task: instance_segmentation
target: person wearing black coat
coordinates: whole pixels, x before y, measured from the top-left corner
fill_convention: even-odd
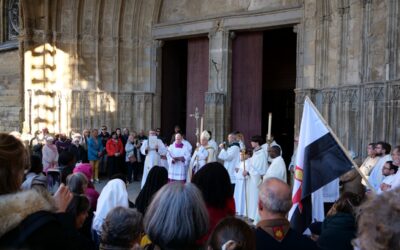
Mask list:
[[[317,241],[318,246],[322,249],[331,250],[337,249],[346,250],[352,250],[353,248],[351,242],[356,236],[357,226],[354,214],[355,212],[355,208],[359,206],[361,202],[361,198],[359,195],[349,192],[344,192],[341,196],[334,204],[332,208],[328,212],[327,216],[323,222],[321,228],[321,233]]]

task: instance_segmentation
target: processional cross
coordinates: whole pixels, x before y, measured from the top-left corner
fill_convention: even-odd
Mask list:
[[[196,128],[195,132],[197,143],[200,141],[200,131],[204,130],[203,129],[203,117],[204,116],[200,115],[197,105],[195,108],[195,112],[193,114],[189,114],[190,117],[195,117],[193,118],[197,121],[195,122]],[[199,119],[201,120],[200,128],[199,130],[199,125],[198,121]]]

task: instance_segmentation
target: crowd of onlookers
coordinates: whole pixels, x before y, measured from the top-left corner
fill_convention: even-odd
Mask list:
[[[258,196],[256,200],[258,223],[254,225],[236,216],[235,200],[230,175],[224,166],[217,162],[208,162],[196,171],[188,182],[172,181],[166,167],[156,165],[150,169],[140,192],[135,201],[129,200],[127,184],[140,176],[140,165],[132,165],[138,162],[141,153],[137,151],[132,162],[125,146],[130,140],[133,147],[139,148],[141,141],[145,139],[143,132],[138,135],[118,130],[106,136],[94,129],[74,136],[70,140],[64,135],[54,136],[45,131],[31,140],[32,151],[13,135],[0,134],[0,249],[210,249],[368,249],[400,249],[400,189],[395,188],[396,172],[400,157],[400,148],[396,147],[393,151],[384,143],[371,144],[373,150],[360,169],[369,177],[372,188],[377,187],[377,192],[371,191],[357,193],[344,191],[329,210],[324,221],[310,225],[310,237],[295,231],[290,227],[287,215],[292,205],[290,185],[276,177],[267,178],[258,186]],[[109,179],[100,194],[93,184],[99,180],[99,172],[106,171]],[[374,171],[380,170],[381,183],[374,183]],[[132,163],[131,178],[127,177],[128,163]],[[367,162],[383,152],[374,164]],[[391,162],[384,157],[392,152]],[[354,181],[351,176],[342,183]],[[392,182],[384,180],[391,176]],[[107,161],[102,158],[108,154]],[[54,185],[58,180],[61,185]]]

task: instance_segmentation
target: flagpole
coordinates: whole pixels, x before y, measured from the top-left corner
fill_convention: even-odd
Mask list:
[[[338,144],[347,157],[353,165],[353,166],[360,175],[374,194],[375,192],[375,191],[371,184],[369,182],[367,178],[361,171],[358,166],[350,156],[349,157],[348,151],[342,144],[339,139],[333,131],[329,125],[320,113],[316,107],[308,96],[306,96],[305,99],[305,101],[307,101],[321,120],[331,134],[334,139]]]

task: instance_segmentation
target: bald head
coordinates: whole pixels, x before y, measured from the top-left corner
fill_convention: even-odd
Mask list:
[[[292,205],[291,195],[291,191],[290,187],[286,183],[279,179],[275,178],[268,178],[260,185],[259,192],[259,205],[263,207],[261,208],[272,214],[286,215],[289,211]]]

